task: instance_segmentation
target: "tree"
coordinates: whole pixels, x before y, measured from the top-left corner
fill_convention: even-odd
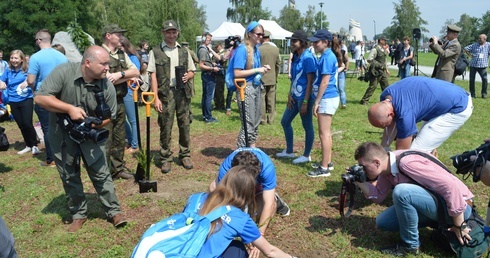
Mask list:
[[[316,30],[323,29],[328,30],[329,28],[329,23],[327,20],[327,16],[322,12],[318,12],[315,14],[315,18]]]
[[[388,31],[392,34],[386,36],[390,38],[397,38],[401,39],[405,36],[412,38],[413,30],[415,28],[420,28],[422,32],[429,32],[423,25],[428,25],[427,21],[423,20],[421,17],[421,13],[416,5],[416,0],[400,0],[400,4],[393,3],[394,5],[395,15],[392,19],[392,28]]]
[[[266,8],[262,10],[262,0],[229,0],[233,7],[227,9],[227,19],[233,22],[237,22],[246,25],[252,21],[257,21],[261,19],[269,20],[271,16],[271,12]]]
[[[291,7],[285,6],[281,9],[279,17],[276,22],[283,28],[289,31],[293,31],[293,32],[299,29],[303,29],[304,18],[302,17],[300,12],[296,9]]]
[[[476,38],[478,35],[479,19],[475,17],[472,17],[466,14],[462,14],[460,18],[460,21],[455,24],[459,27],[464,29],[458,34],[458,40],[463,47],[472,43],[476,40]]]
[[[315,11],[315,7],[310,5],[308,5],[308,10],[305,12],[304,17],[304,30],[305,30],[307,34],[311,34],[317,30],[315,23],[315,17],[314,19]]]
[[[439,32],[439,38],[442,39],[445,37],[447,30],[447,26],[450,25],[455,24],[454,19],[447,19]]]
[[[484,15],[483,13],[482,17],[479,22],[480,26],[478,29],[478,34],[486,34],[490,32],[490,10],[488,10]]]

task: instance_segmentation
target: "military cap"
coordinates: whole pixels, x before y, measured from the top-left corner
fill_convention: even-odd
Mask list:
[[[190,45],[189,44],[188,42],[182,42],[181,45],[186,46]]]
[[[458,33],[462,30],[461,28],[455,25],[448,25],[447,27],[447,31],[450,31]]]
[[[271,36],[271,32],[267,30],[264,30],[264,33],[263,38],[269,38]]]
[[[103,30],[104,35],[108,33],[110,34],[115,33],[122,33],[128,31],[121,28],[116,24],[109,24],[104,27]]]
[[[379,36],[378,40],[385,40],[386,42],[386,37],[384,35],[380,35],[382,36]]]
[[[162,28],[165,31],[172,29],[179,30],[178,26],[176,22],[172,20],[168,20],[164,22]]]

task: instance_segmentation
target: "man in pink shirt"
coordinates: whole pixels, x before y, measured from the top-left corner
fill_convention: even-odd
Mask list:
[[[469,238],[470,229],[465,226],[464,221],[470,216],[472,208],[467,204],[474,196],[463,182],[432,160],[421,155],[411,154],[397,160],[400,155],[407,150],[401,150],[393,152],[388,152],[379,144],[372,142],[362,143],[356,150],[355,157],[359,165],[363,167],[367,178],[367,182],[354,182],[362,191],[366,198],[381,204],[392,190],[393,205],[377,216],[376,225],[379,229],[387,231],[400,232],[401,242],[393,246],[380,249],[382,253],[400,256],[419,253],[420,244],[418,228],[436,224],[438,220],[437,204],[434,198],[427,189],[441,196],[445,201],[447,209],[446,213],[453,219],[447,223],[455,225],[449,229],[454,232],[462,244],[464,238]]]

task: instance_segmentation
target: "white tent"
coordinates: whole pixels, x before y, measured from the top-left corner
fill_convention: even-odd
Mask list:
[[[213,35],[213,40],[223,40],[229,37],[230,36],[238,35],[241,37],[243,37],[245,30],[245,29],[240,23],[224,22],[217,28],[217,29],[211,32],[209,32]],[[197,36],[195,40],[201,42],[201,36]]]
[[[270,38],[273,39],[283,40],[287,37],[291,37],[293,33],[284,29],[280,26],[274,21],[270,20],[262,20],[262,19],[257,22],[263,26],[265,30],[268,30],[271,34]]]

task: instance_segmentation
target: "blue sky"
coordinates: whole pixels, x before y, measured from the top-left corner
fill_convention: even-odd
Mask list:
[[[319,0],[295,0],[297,9],[303,14],[307,11],[309,5],[315,6],[315,11],[320,11],[319,3],[324,2],[322,10],[326,15],[329,22],[331,30],[337,31],[342,27],[348,29],[349,17],[361,23],[361,27],[363,34],[369,38],[373,38],[375,23],[376,25],[376,34],[382,32],[384,28],[390,26],[394,15],[394,7],[393,2],[399,3],[399,0],[340,0],[335,1]],[[488,10],[490,10],[490,1],[486,0],[418,0],[416,3],[421,13],[421,17],[429,23],[425,26],[429,31],[429,37],[434,35],[439,36],[439,32],[447,19],[453,19],[457,22],[464,13],[479,18]],[[215,30],[224,21],[226,21],[226,9],[231,6],[228,0],[197,0],[199,6],[204,5],[207,15],[207,24],[210,31]],[[262,7],[267,8],[271,11],[273,16],[279,17],[279,12],[284,6],[288,4],[288,0],[262,0]]]

